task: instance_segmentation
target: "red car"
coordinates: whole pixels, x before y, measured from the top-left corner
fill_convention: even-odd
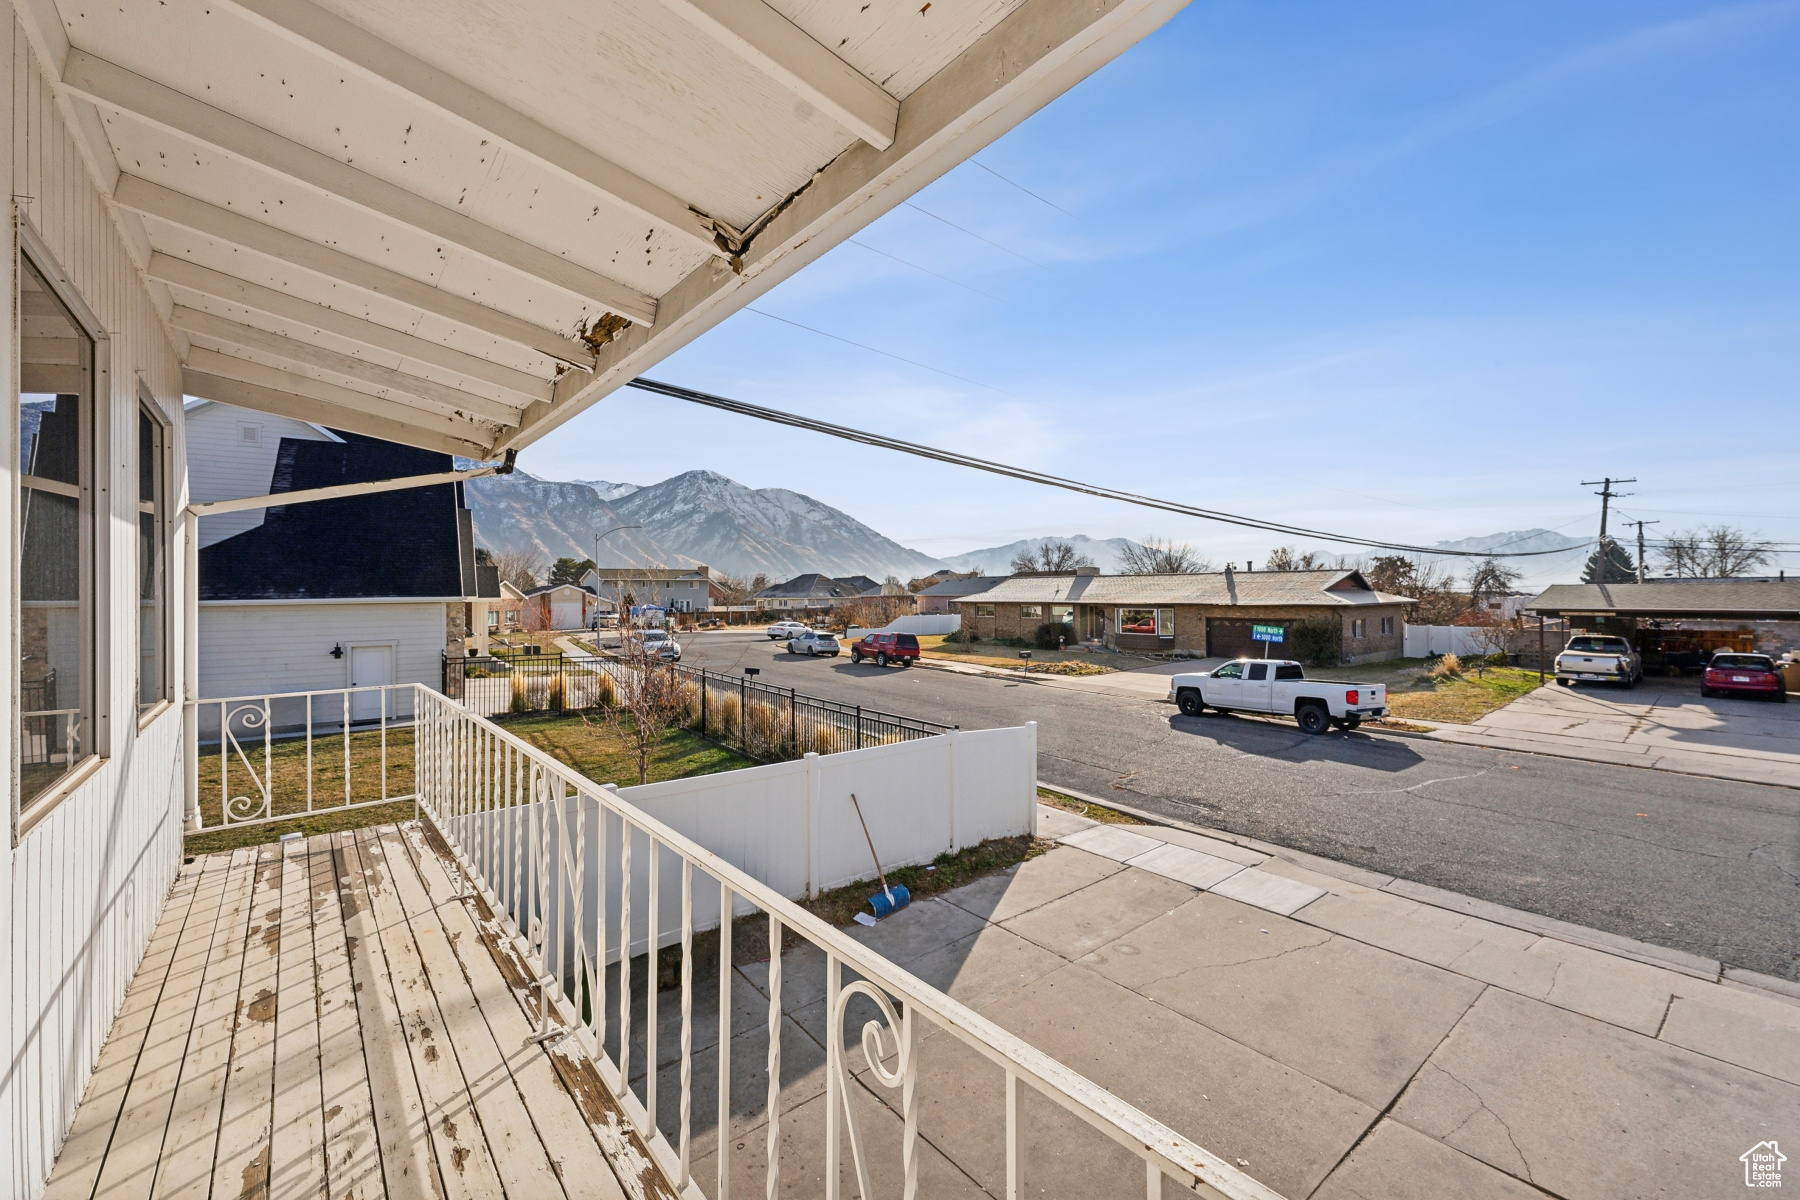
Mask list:
[[[1784,680],[1769,655],[1721,652],[1714,654],[1704,671],[1701,691],[1703,697],[1728,695],[1759,696],[1786,703],[1787,693]]]
[[[869,633],[851,646],[851,658],[853,663],[860,663],[866,658],[872,658],[877,666],[886,667],[891,662],[898,662],[904,667],[911,667],[921,654],[917,636],[906,633],[877,633]]]

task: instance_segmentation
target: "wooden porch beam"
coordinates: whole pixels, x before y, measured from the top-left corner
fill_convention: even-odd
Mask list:
[[[369,346],[486,382],[520,395],[522,403],[549,400],[550,381],[432,341],[190,262],[158,252],[152,254],[146,274],[167,284],[295,322]]]
[[[807,103],[879,151],[887,149],[894,141],[900,102],[762,0],[663,0],[664,5],[795,97]]]
[[[61,83],[75,94],[349,203],[386,220],[424,233],[507,269],[647,326],[655,322],[656,300],[616,280],[349,165],[77,48],[71,50],[64,65]]]
[[[348,286],[392,299],[436,316],[530,348],[584,370],[592,370],[594,355],[585,343],[380,266],[127,173],[119,178],[113,198],[120,206],[150,218],[196,232]]]
[[[186,395],[278,415],[444,453],[482,460],[490,457],[488,446],[453,432],[440,432],[421,427],[410,419],[403,422],[358,408],[350,408],[305,394],[215,374],[189,367],[183,371],[183,390]],[[445,419],[452,431],[461,425]]]
[[[292,42],[327,53],[395,91],[435,107],[479,133],[497,139],[601,195],[611,203],[667,229],[712,255],[724,255],[706,218],[681,199],[605,157],[385,41],[366,30],[306,0],[230,0],[238,8],[256,17]]]
[[[375,363],[177,304],[170,315],[170,324],[200,340],[222,343],[321,370],[389,392],[414,399],[452,414],[491,421],[508,426],[517,424],[521,406],[510,406]],[[386,399],[378,392],[374,398]]]

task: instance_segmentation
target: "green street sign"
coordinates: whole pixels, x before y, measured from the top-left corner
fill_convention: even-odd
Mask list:
[[[1284,641],[1285,631],[1284,627],[1280,626],[1253,624],[1252,629],[1252,638],[1256,641],[1280,643]]]

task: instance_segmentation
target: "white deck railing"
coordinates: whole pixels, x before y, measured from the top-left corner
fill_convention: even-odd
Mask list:
[[[873,1080],[898,1094],[902,1196],[916,1197],[920,1159],[920,1044],[930,1022],[1000,1069],[990,1117],[1004,1138],[1007,1200],[1019,1200],[1032,1173],[1020,1137],[1020,1085],[1070,1112],[1142,1163],[1133,1191],[1160,1200],[1165,1180],[1186,1191],[1236,1200],[1279,1200],[1275,1192],[814,916],[711,851],[488,721],[421,686],[415,701],[417,803],[448,842],[463,873],[504,924],[506,936],[537,978],[543,1041],[577,1040],[665,1176],[685,1196],[728,1200],[732,1168],[730,1087],[716,1087],[717,1159],[709,1181],[694,1177],[694,936],[714,926],[719,930],[717,1080],[730,1081],[732,923],[722,916],[761,910],[768,922],[766,1152],[765,1195],[777,1196],[781,1180],[784,932],[822,952],[827,1021],[823,1196],[837,1200],[845,1140],[860,1196],[872,1200],[870,1147],[859,1124],[844,1036],[848,1006],[861,995],[879,1014],[860,1030],[863,1054]],[[680,946],[678,1092],[673,1121],[658,1121],[658,1007],[662,999],[660,958],[634,967],[632,955],[652,944]],[[633,1082],[633,990],[643,986],[645,1069],[641,1089]],[[663,919],[672,877],[679,922]]]

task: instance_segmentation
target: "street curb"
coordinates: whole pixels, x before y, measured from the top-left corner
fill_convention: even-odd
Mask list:
[[[1724,979],[1784,995],[1800,997],[1800,984],[1738,968],[1725,968],[1719,961],[1518,909],[1443,889],[1372,871],[1300,851],[1185,821],[1039,780],[1045,790],[1139,818],[1146,823],[1180,829],[1266,854],[1345,882],[1399,896],[1440,909],[1473,916],[1520,931],[1550,937],[1715,983]]]

